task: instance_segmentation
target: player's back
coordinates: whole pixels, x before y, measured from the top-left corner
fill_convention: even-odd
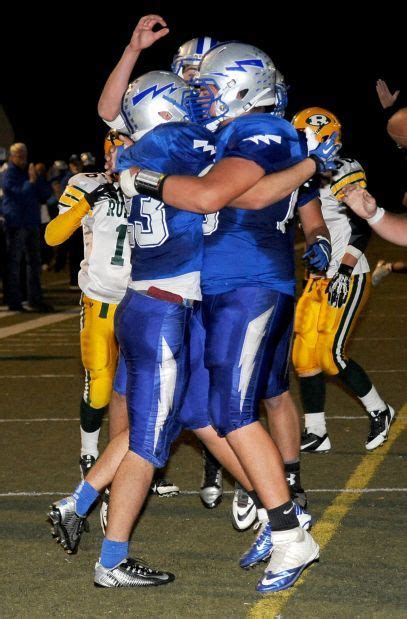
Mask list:
[[[92,208],[82,220],[82,224],[84,240],[84,257],[78,277],[78,282],[81,289],[87,296],[103,302],[114,303],[119,303],[125,292],[130,273],[130,249],[127,238],[127,221],[126,202],[129,207],[129,200],[125,198],[117,183],[112,183],[104,173],[93,173],[89,174],[81,173],[70,178],[68,185],[59,203],[59,212],[64,213],[72,204],[72,200],[78,199],[92,193],[99,188],[105,187],[106,191],[101,191]]]
[[[216,216],[208,216],[207,233],[205,237],[205,257],[203,275],[203,291],[209,294],[214,294],[243,285],[250,286],[270,287],[293,295],[295,284],[293,246],[294,231],[293,220],[298,193],[295,193],[265,209],[253,211],[226,207]],[[307,156],[306,149],[299,139],[296,130],[286,120],[269,115],[256,113],[238,118],[217,132],[216,152],[216,161],[228,157],[244,158],[257,163],[267,174],[287,168],[297,163]]]
[[[203,252],[202,216],[177,209],[154,198],[139,195],[133,198],[129,222],[130,243],[132,247],[132,281],[178,277],[183,274],[201,272]],[[119,154],[117,168],[119,172],[134,165],[169,174],[199,175],[212,164],[215,151],[213,135],[203,127],[182,123],[165,123],[146,134],[131,147]]]

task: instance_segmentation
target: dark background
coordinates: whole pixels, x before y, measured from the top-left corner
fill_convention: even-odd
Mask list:
[[[9,7],[8,26],[3,48],[1,101],[13,126],[16,140],[27,143],[31,160],[49,163],[58,158],[67,158],[70,154],[90,150],[101,158],[102,142],[106,129],[96,113],[97,101],[105,81],[124,49],[139,18],[148,13],[160,13],[167,21],[171,33],[143,52],[135,71],[135,75],[154,69],[167,69],[178,46],[192,37],[210,35],[222,40],[236,39],[254,44],[268,53],[290,83],[288,118],[303,107],[316,105],[329,108],[340,118],[343,128],[343,153],[360,159],[367,169],[371,187],[383,176],[391,182],[391,159],[396,150],[385,134],[385,122],[375,89],[376,78],[387,80],[391,90],[401,88],[400,103],[407,105],[405,35],[404,18],[395,5],[388,3],[379,9],[357,10],[356,4],[337,4],[331,12],[325,4],[287,5],[276,8],[270,3],[258,4],[165,2],[133,2],[134,10],[122,4],[109,8],[104,5],[42,5],[28,11],[21,5],[18,12]]]

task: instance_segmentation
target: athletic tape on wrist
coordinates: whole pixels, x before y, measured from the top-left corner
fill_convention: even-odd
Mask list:
[[[383,217],[385,213],[385,209],[381,208],[382,207],[377,207],[375,214],[371,217],[367,219],[368,224],[371,225],[378,223]]]
[[[345,250],[345,253],[349,254],[356,258],[358,261],[363,254],[363,252],[355,247],[351,245],[348,245]]]
[[[129,197],[133,197],[138,193],[135,187],[134,182],[134,176],[131,175],[130,169],[120,172],[119,180],[120,186],[124,194]]]

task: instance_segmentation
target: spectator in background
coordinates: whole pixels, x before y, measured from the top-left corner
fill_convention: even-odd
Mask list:
[[[67,163],[63,160],[55,160],[51,166],[48,172],[48,179],[51,183],[55,180],[60,181],[65,174],[67,173],[68,169]]]
[[[62,191],[64,191],[69,179],[73,176],[81,172],[82,172],[82,163],[80,158],[77,154],[73,154],[69,157],[68,164],[68,168],[62,176],[61,179]]]
[[[82,172],[87,173],[92,173],[96,172],[96,161],[94,155],[90,152],[85,152],[81,153],[80,158],[83,168]]]
[[[37,174],[37,177],[43,179],[40,181],[48,186],[48,195],[42,197],[40,208],[40,220],[41,218],[40,233],[41,259],[42,270],[48,270],[54,255],[53,249],[46,244],[44,239],[45,229],[51,218],[48,209],[47,200],[51,192],[51,185],[48,179],[47,169],[45,163],[35,163],[35,170]]]
[[[40,277],[41,273],[40,232],[40,203],[50,195],[50,189],[44,178],[38,176],[33,163],[27,164],[27,147],[22,143],[15,143],[10,148],[10,154],[8,167],[2,178],[3,194],[3,213],[5,221],[8,267],[7,280],[8,304],[11,311],[49,311],[50,307],[43,302]],[[26,261],[28,304],[23,307],[21,286],[20,267],[24,256]]]
[[[8,166],[7,161],[7,152],[4,147],[0,147],[0,280],[2,284],[2,299],[0,304],[7,304],[7,293],[6,289],[7,285],[7,261],[5,227],[5,221],[2,208],[3,195],[2,180],[4,174]]]
[[[84,256],[83,249],[83,233],[80,227],[68,240],[57,248],[56,255],[55,271],[58,272],[64,268],[68,256],[70,282],[69,286],[71,290],[79,290],[77,278],[80,268],[80,263]],[[68,168],[62,176],[60,180],[61,186],[61,194],[65,189],[69,180],[72,176],[83,171],[83,164],[80,157],[76,154],[72,154],[69,158],[68,163]]]

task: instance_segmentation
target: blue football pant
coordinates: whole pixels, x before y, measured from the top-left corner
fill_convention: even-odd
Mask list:
[[[115,330],[127,371],[126,393],[129,419],[129,449],[133,451],[157,467],[163,467],[167,461],[170,447],[174,437],[179,430],[177,416],[182,404],[189,377],[189,325],[192,309],[175,303],[160,300],[143,295],[129,289],[116,311]]]
[[[272,379],[273,362],[281,366],[281,355],[279,351],[283,349],[287,350],[286,342],[293,316],[293,298],[289,295],[264,288],[246,287],[221,294],[204,296],[202,307],[203,319],[206,331],[206,338],[204,362],[209,372],[209,416],[213,425],[221,436],[258,420],[260,398],[269,397],[276,385],[271,384],[268,389],[268,379]]]

